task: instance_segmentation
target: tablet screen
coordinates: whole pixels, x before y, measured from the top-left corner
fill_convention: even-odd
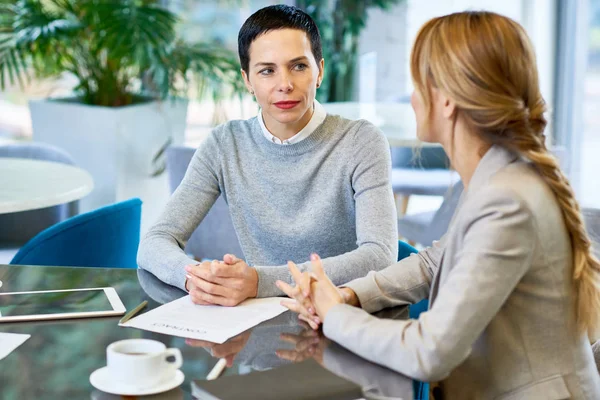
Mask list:
[[[0,316],[3,317],[36,315],[102,311],[111,311],[113,308],[103,289],[94,289],[90,290],[19,293],[0,295]]]

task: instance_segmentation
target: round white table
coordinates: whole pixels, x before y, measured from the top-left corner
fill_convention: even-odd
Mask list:
[[[414,148],[423,147],[437,147],[442,146],[438,143],[434,143],[424,142],[419,140],[416,135],[416,130],[410,130],[398,127],[379,126],[389,143],[390,147],[410,147]]]
[[[91,192],[94,186],[92,177],[87,171],[74,166],[53,162],[16,158],[0,158],[0,214],[38,209],[66,203],[82,198]]]

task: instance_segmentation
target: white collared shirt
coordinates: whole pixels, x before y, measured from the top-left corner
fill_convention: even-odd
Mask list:
[[[262,110],[259,110],[257,118],[265,138],[276,144],[285,145],[294,144],[303,140],[312,134],[316,129],[326,118],[326,112],[322,105],[316,100],[314,100],[314,112],[308,124],[299,132],[290,138],[283,141],[271,134],[264,123],[262,116]]]

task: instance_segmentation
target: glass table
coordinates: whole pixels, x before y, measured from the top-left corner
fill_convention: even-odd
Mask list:
[[[244,374],[277,367],[311,358],[315,359],[323,366],[336,374],[361,385],[367,398],[384,398],[413,399],[413,387],[411,379],[364,360],[322,337],[320,333],[301,325],[294,314],[286,312],[247,331],[219,345],[118,326],[119,317],[38,322],[6,323],[0,325],[0,332],[32,334],[28,340],[0,362],[0,398],[7,400],[42,398],[51,399],[121,399],[121,397],[99,391],[90,384],[89,377],[93,371],[106,365],[106,347],[114,341],[131,338],[145,338],[157,340],[169,347],[178,347],[182,352],[184,363],[181,369],[185,375],[185,381],[179,388],[160,394],[147,397],[151,399],[191,399],[191,384],[193,380],[204,379],[220,357],[234,354],[234,365],[225,371],[224,375]],[[148,310],[185,295],[180,289],[165,284],[144,270],[0,265],[0,279],[3,283],[2,292],[114,286],[128,311],[144,300],[149,300]],[[385,310],[380,316],[386,318],[408,318],[407,308]]]

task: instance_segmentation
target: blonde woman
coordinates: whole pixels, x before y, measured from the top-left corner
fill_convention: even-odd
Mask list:
[[[290,264],[298,286],[293,288],[280,281],[277,285],[297,301],[288,300],[284,303],[314,327],[322,322],[325,335],[361,356],[418,380],[437,381],[445,399],[600,399],[600,381],[590,347],[590,339],[598,336],[600,304],[600,264],[592,254],[573,190],[545,145],[545,103],[540,93],[534,51],[522,26],[510,19],[490,12],[464,12],[436,18],[422,26],[411,53],[411,70],[416,90],[412,97],[420,139],[441,144],[460,175],[466,190],[448,231],[441,241],[401,262],[336,289],[326,275],[317,256],[313,255],[313,274],[299,272]],[[376,319],[368,313],[392,306],[415,303],[424,298],[430,299],[430,309],[416,320],[398,321]]]

